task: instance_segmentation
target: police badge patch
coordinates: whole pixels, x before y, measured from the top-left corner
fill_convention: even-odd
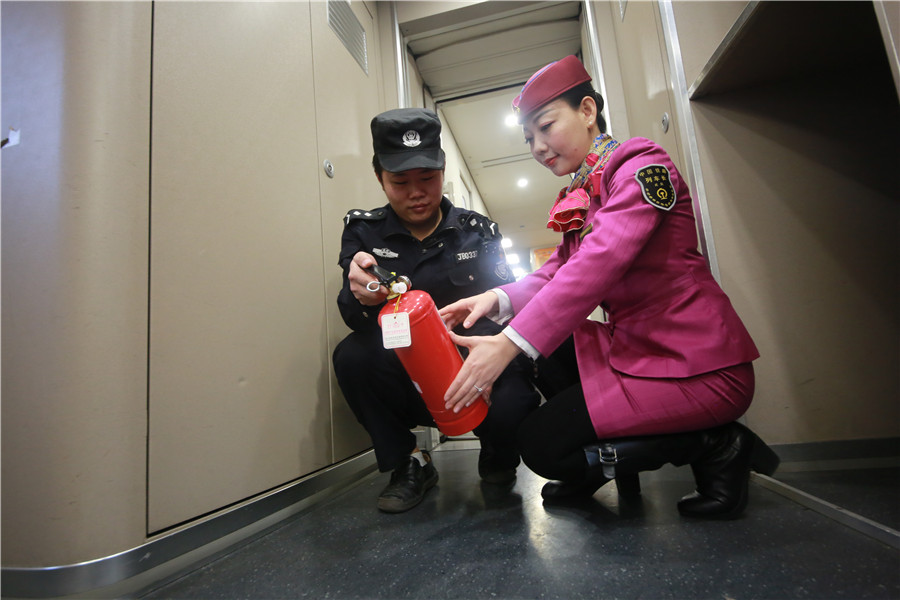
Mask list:
[[[498,278],[505,281],[509,279],[510,275],[510,271],[507,263],[505,259],[496,263],[494,273]]]
[[[641,186],[642,193],[645,199],[652,205],[664,210],[670,210],[674,205],[676,201],[676,196],[669,172],[665,166],[657,164],[652,164],[644,167],[637,171],[635,175],[635,179]]]
[[[385,258],[399,258],[399,253],[395,252],[388,248],[372,248],[372,254]]]

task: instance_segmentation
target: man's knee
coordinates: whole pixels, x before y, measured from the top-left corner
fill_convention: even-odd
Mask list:
[[[356,332],[352,332],[337,344],[332,355],[332,361],[336,375],[339,380],[349,377],[356,377],[365,376],[365,373],[376,367],[377,354],[380,349],[372,344],[370,337]]]
[[[540,396],[531,384],[526,374],[516,370],[503,373],[495,383],[491,396],[492,403],[488,415],[488,421],[496,426],[511,429],[517,429],[520,423],[539,406]]]

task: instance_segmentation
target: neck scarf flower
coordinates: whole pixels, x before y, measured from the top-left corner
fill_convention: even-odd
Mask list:
[[[603,132],[595,139],[587,156],[568,187],[562,189],[550,211],[547,227],[557,232],[577,231],[584,226],[584,221],[590,202],[592,191],[589,176],[595,172],[601,172],[613,151],[619,146],[619,142]]]

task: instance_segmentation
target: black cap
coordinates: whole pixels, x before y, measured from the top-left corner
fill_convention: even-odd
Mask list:
[[[445,156],[440,144],[441,123],[436,113],[428,109],[416,108],[387,110],[373,118],[371,125],[374,151],[383,169],[389,172],[400,172],[417,168],[434,169],[443,169],[445,164]]]

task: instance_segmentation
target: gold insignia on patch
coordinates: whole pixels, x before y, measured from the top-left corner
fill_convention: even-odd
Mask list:
[[[670,178],[670,174],[668,170],[664,165],[652,164],[644,167],[637,171],[635,175],[635,179],[641,186],[641,190],[644,197],[650,204],[664,210],[670,210],[674,205],[676,201],[676,196],[674,188]]]

